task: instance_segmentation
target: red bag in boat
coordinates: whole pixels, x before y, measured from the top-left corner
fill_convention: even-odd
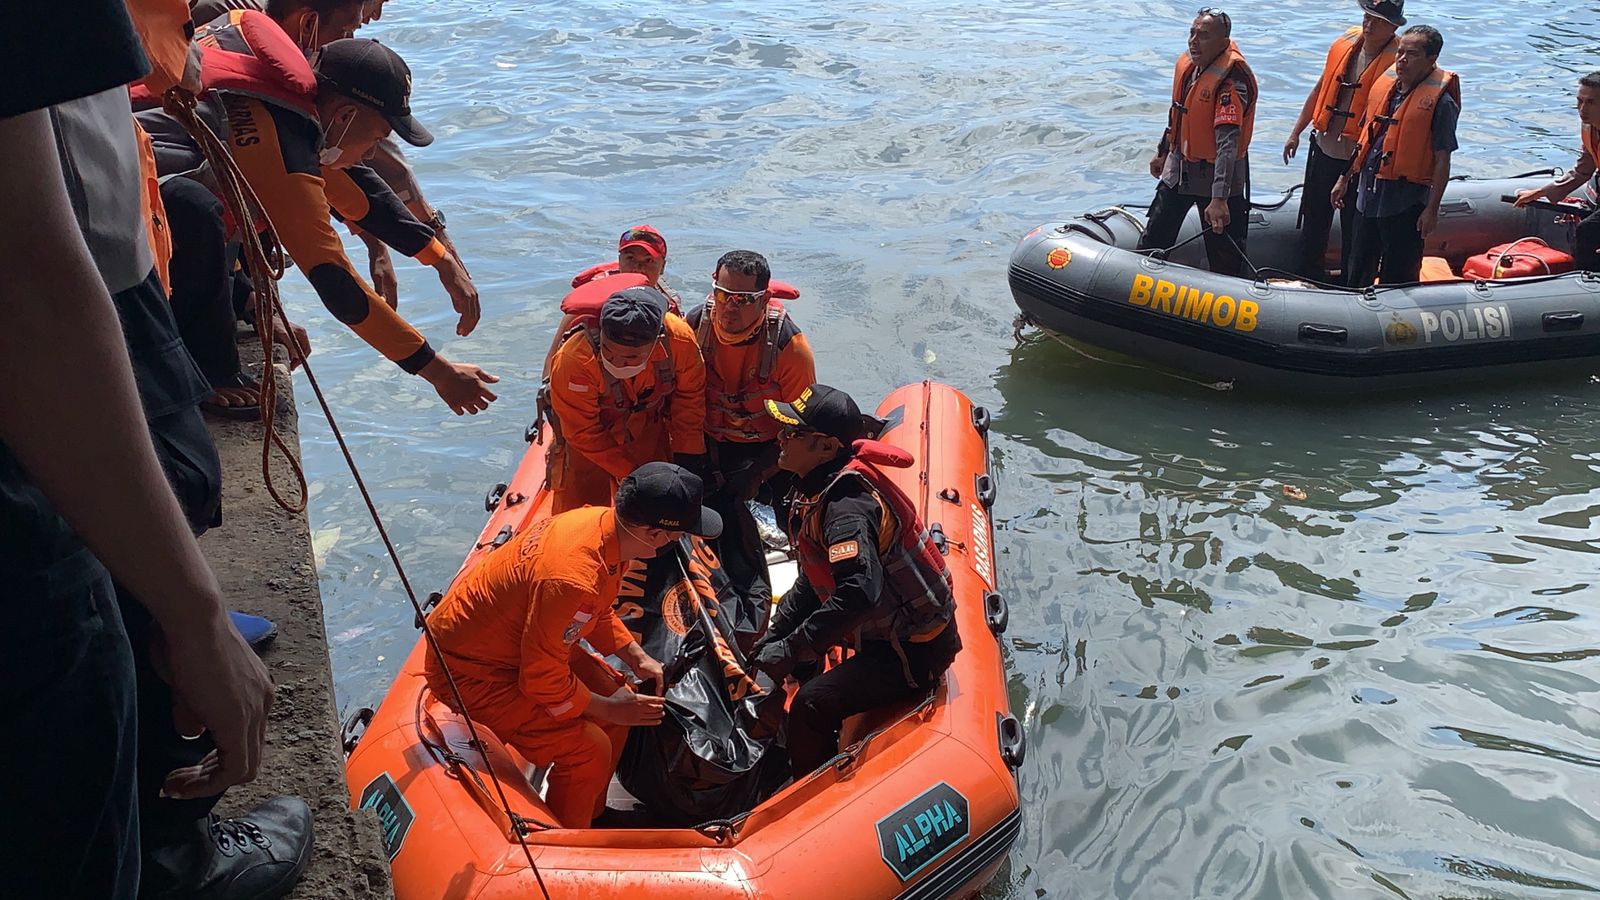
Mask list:
[[[1574,269],[1574,260],[1570,254],[1549,246],[1540,238],[1525,238],[1493,247],[1486,252],[1469,258],[1462,267],[1463,278],[1489,280],[1565,273]]]

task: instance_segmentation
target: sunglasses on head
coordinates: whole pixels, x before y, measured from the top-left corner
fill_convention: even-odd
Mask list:
[[[1219,8],[1208,6],[1200,9],[1196,14],[1197,17],[1211,17],[1219,19],[1224,25],[1225,28],[1231,28],[1231,20],[1228,14]]]
[[[726,302],[733,306],[738,307],[752,305],[764,301],[768,292],[764,289],[755,291],[731,291],[713,281],[713,297],[720,302]]]
[[[641,229],[629,229],[623,233],[619,240],[619,245],[635,241],[642,241],[648,243],[652,246],[664,250],[664,242],[659,234]]]

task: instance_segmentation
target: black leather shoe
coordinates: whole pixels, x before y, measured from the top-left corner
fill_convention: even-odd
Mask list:
[[[314,842],[312,809],[297,796],[276,796],[265,801],[243,815],[227,819],[212,814],[198,821],[189,839],[145,851],[140,900],[276,900],[287,895],[299,879],[309,861]]]

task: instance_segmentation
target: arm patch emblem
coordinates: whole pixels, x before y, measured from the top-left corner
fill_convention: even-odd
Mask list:
[[[828,549],[828,560],[830,564],[836,564],[856,557],[859,552],[859,543],[855,540],[848,540],[831,545]]]

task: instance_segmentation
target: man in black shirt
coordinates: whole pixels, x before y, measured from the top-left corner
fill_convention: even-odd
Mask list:
[[[825,385],[812,385],[791,403],[766,402],[767,412],[781,424],[779,467],[798,478],[789,498],[788,533],[801,569],[801,576],[783,599],[753,657],[754,666],[780,679],[854,637],[855,653],[843,663],[805,681],[790,705],[787,733],[792,775],[801,779],[837,753],[840,726],[849,716],[905,700],[934,687],[960,648],[948,571],[910,500],[881,471],[879,466],[907,466],[911,459],[901,451],[867,438],[881,431],[883,422],[861,414],[850,395]]]

